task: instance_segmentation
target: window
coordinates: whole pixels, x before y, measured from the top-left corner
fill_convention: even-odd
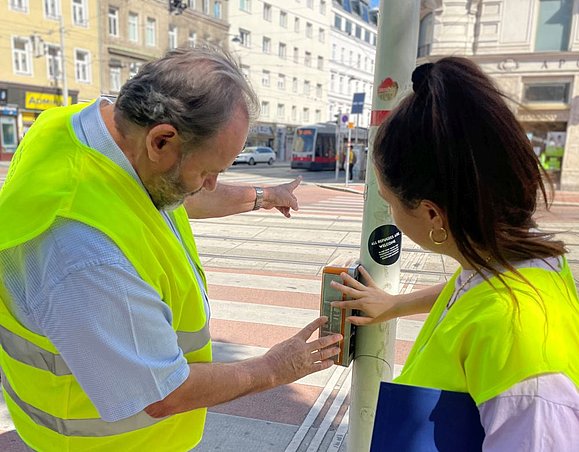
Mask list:
[[[311,52],[305,52],[305,57],[304,62],[305,66],[310,67],[311,67],[311,56],[312,58]]]
[[[91,83],[90,70],[90,54],[88,51],[76,49],[75,52],[75,76],[77,82],[87,83]]]
[[[361,68],[362,62],[362,55],[358,53],[357,56],[357,68]]]
[[[335,90],[335,79],[336,77],[334,73],[331,74],[330,85],[330,91],[334,92]]]
[[[306,25],[306,37],[311,38],[313,37],[313,27],[311,23],[307,22]]]
[[[293,93],[297,93],[298,91],[298,81],[297,77],[293,77],[292,80],[292,91]]]
[[[535,51],[565,51],[569,50],[569,41],[572,18],[573,0],[539,0],[539,12],[535,43]]]
[[[295,122],[296,120],[297,122],[297,108],[296,106],[292,106],[291,113],[291,120]]]
[[[86,0],[72,0],[72,13],[73,23],[78,26],[87,27],[88,23],[87,7]]]
[[[286,86],[286,79],[284,74],[279,74],[278,77],[278,84],[277,82],[278,89],[283,90],[285,90]]]
[[[287,13],[284,11],[280,11],[279,21],[279,25],[284,28],[287,28]]]
[[[319,11],[321,15],[325,15],[326,13],[326,2],[325,0],[321,0],[319,6]]]
[[[129,12],[128,21],[128,37],[129,41],[134,42],[139,42],[139,17],[137,13]]]
[[[203,0],[202,5],[202,11],[203,13],[208,15],[210,10],[210,0]]]
[[[119,12],[118,8],[110,7],[108,11],[108,32],[110,36],[115,37],[119,37],[119,29],[118,25],[119,21]]]
[[[569,102],[570,82],[551,82],[549,83],[525,83],[524,86],[523,101],[526,103],[557,103],[568,104]]]
[[[311,95],[310,94],[310,85],[311,87],[310,81],[306,81],[308,80],[304,81],[303,90],[303,94],[307,96]]]
[[[319,41],[323,43],[325,42],[325,30],[322,28],[319,29],[318,37]]]
[[[293,55],[293,59],[294,63],[299,63],[299,48],[295,47],[294,48]]]
[[[270,85],[271,78],[270,75],[270,71],[264,70],[262,72],[262,86],[267,87],[271,86]]]
[[[52,45],[47,45],[46,48],[47,73],[49,80],[62,80],[62,61],[61,52],[60,46]]]
[[[196,8],[196,0],[187,0],[187,7],[192,10],[195,10]]]
[[[334,26],[336,29],[341,30],[342,28],[342,17],[338,15],[335,15],[334,20]]]
[[[53,19],[59,19],[61,14],[60,9],[60,1],[58,0],[44,0],[44,9],[45,17]]]
[[[146,26],[146,45],[149,46],[156,46],[156,19],[148,17],[147,19]]]
[[[322,56],[318,56],[317,59],[317,69],[322,70],[323,70],[324,62],[324,60]]]
[[[364,40],[365,42],[370,43],[370,31],[366,29],[364,31]]]
[[[315,109],[315,121],[317,122],[321,122],[321,110],[317,109],[316,111]]]
[[[220,19],[222,18],[222,5],[221,1],[217,0],[216,0],[214,4],[214,17]]]
[[[120,91],[121,87],[121,67],[110,67],[109,69],[110,81],[110,91],[115,93]]]
[[[303,107],[303,121],[305,122],[309,122],[310,120],[309,108],[305,107],[304,109]]]
[[[361,39],[362,37],[362,29],[360,25],[356,25],[355,28],[355,34],[356,38]]]
[[[352,22],[348,20],[345,20],[345,30],[344,30],[347,34],[351,35],[352,33]]]
[[[320,99],[322,98],[323,90],[322,84],[316,84],[316,96],[319,100]]]
[[[196,45],[197,36],[196,32],[192,31],[190,31],[188,37],[188,45],[190,48],[194,48]]]
[[[240,10],[248,12],[251,12],[251,0],[240,0],[239,7]]]
[[[343,92],[343,76],[341,76],[339,78],[338,91],[341,95]]]
[[[270,54],[271,52],[271,39],[267,37],[263,37],[262,44],[262,52],[266,54]]]
[[[28,5],[28,0],[10,0],[10,9],[15,11],[24,12],[28,12],[28,8],[29,4]]]
[[[177,48],[178,44],[178,31],[176,26],[175,25],[171,25],[169,26],[168,37],[168,47],[171,49]]]
[[[306,4],[307,8],[312,9],[313,9],[313,0],[306,0]]]
[[[135,76],[138,72],[141,66],[141,64],[136,62],[131,62],[129,65],[129,79]]]
[[[349,66],[352,66],[353,64],[353,52],[351,49],[349,52]]]
[[[431,54],[431,46],[433,38],[433,14],[431,13],[422,18],[420,22],[419,27],[419,31],[418,46],[417,57],[423,57]]]
[[[285,43],[279,43],[278,52],[278,56],[283,59],[286,59],[287,53],[287,47]]]
[[[345,48],[342,47],[341,49],[340,56],[340,62],[343,64],[345,61]]]
[[[263,6],[263,19],[270,22],[272,21],[272,7],[270,4],[266,3],[264,3]]]
[[[248,48],[251,47],[251,35],[249,31],[243,29],[239,29],[239,33],[240,45],[241,45]]]
[[[32,75],[31,52],[31,44],[29,38],[13,37],[13,55],[14,73],[21,75]]]
[[[261,104],[261,116],[265,117],[269,117],[269,102],[267,101],[262,101]]]
[[[246,65],[241,65],[241,71],[244,76],[247,79],[245,80],[250,80],[250,67]]]
[[[300,19],[296,17],[294,20],[294,32],[299,32],[300,30]]]
[[[283,104],[277,104],[277,117],[280,119],[284,119],[285,117],[285,105]]]

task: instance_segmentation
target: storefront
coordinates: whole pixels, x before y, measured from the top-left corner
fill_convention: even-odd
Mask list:
[[[18,114],[18,110],[17,106],[11,105],[0,105],[0,161],[10,160],[18,145],[18,125],[17,120]]]
[[[24,135],[41,112],[47,109],[63,105],[62,89],[58,88],[0,82],[0,119],[1,141],[0,160],[10,160],[15,149]],[[68,104],[76,103],[78,99],[78,91],[69,91]]]

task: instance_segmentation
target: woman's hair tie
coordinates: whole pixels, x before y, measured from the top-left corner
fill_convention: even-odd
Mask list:
[[[415,68],[411,77],[413,90],[416,94],[420,88],[428,77],[434,65],[433,63],[425,63]]]

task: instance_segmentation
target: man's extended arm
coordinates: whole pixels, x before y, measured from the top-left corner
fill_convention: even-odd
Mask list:
[[[226,216],[253,210],[256,198],[256,191],[254,186],[248,185],[231,185],[218,183],[214,191],[203,190],[186,199],[184,204],[190,218],[195,219],[213,218]],[[264,187],[263,200],[261,208],[266,209],[276,208],[285,216],[289,218],[291,210],[298,211],[298,202],[293,192],[301,182],[301,176],[291,182],[270,187]]]
[[[190,363],[190,372],[186,381],[178,388],[162,400],[148,406],[144,409],[150,416],[158,418],[202,407],[209,407],[232,400],[244,395],[261,391],[292,382],[311,373],[328,368],[333,364],[331,357],[338,354],[337,342],[342,338],[338,335],[323,337],[307,342],[310,337],[327,319],[319,317],[291,338],[272,347],[265,355],[234,363]]]

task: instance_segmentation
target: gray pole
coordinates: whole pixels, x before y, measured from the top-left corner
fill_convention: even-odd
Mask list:
[[[368,139],[369,154],[367,162],[364,210],[360,260],[379,286],[391,293],[398,293],[400,268],[399,262],[400,238],[393,223],[389,207],[379,195],[376,177],[371,159],[372,149],[377,127],[405,94],[411,90],[411,74],[416,64],[420,0],[380,0],[378,32],[371,121]],[[380,381],[392,379],[394,364],[394,350],[396,335],[396,320],[381,324],[362,327],[357,330],[355,358],[353,370],[348,440],[347,447],[348,452],[369,452],[374,422]]]
[[[62,84],[63,88],[62,99],[63,97],[62,103],[63,107],[68,105],[68,86],[66,66],[65,45],[65,41],[64,36],[65,32],[63,14],[61,10],[59,22],[60,42],[60,49],[62,72]]]

